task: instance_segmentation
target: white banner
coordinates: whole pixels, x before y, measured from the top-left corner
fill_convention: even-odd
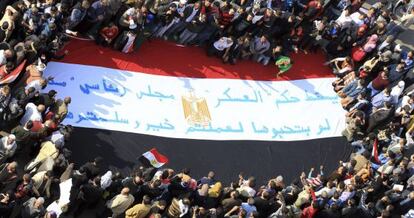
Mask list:
[[[72,101],[65,123],[80,127],[95,128],[153,135],[166,137],[215,140],[256,140],[279,141],[302,140],[340,136],[341,132],[345,126],[344,111],[339,104],[337,95],[333,92],[331,84],[334,78],[312,79],[276,82],[227,79],[200,79],[153,75],[92,66],[52,62],[48,64],[45,76],[53,76],[55,79],[49,83],[47,90],[53,89],[57,91],[59,98],[71,95]]]

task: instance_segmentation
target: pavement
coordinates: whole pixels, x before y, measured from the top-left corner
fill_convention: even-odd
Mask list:
[[[404,48],[407,49],[414,50],[414,25],[412,25],[408,30],[402,33],[396,41],[396,43],[401,44],[403,49]],[[377,2],[377,0],[368,0],[364,3],[363,8],[369,9],[373,4]],[[393,0],[389,0],[391,1]]]

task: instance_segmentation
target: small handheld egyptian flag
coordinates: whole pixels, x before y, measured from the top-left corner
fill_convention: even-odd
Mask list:
[[[147,166],[151,166],[156,168],[160,168],[161,167],[169,161],[167,157],[161,154],[157,151],[158,150],[154,148],[149,151],[144,153],[143,154],[139,159],[143,164]]]
[[[373,146],[371,157],[372,161],[377,164],[381,163],[380,162],[378,155],[378,139],[375,139]]]

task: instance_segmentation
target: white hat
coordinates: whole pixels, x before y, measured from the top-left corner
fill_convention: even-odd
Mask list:
[[[402,48],[401,50],[401,45],[399,44],[397,44],[394,49],[394,51],[399,52],[401,52]]]
[[[187,3],[187,0],[179,0],[179,3],[184,5],[185,4]]]

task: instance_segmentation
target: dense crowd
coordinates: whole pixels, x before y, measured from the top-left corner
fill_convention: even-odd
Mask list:
[[[1,0],[0,5],[0,127],[2,136],[0,142],[0,217],[44,218],[67,217],[126,217],[130,218],[187,217],[257,217],[261,218],[302,217],[414,217],[414,155],[408,153],[414,144],[414,87],[406,85],[407,78],[413,65],[413,52],[403,48],[394,41],[414,23],[414,10],[408,0],[402,0],[403,13],[397,15],[394,1],[379,1],[367,9],[362,8],[364,0],[224,0],[178,0]],[[336,170],[331,173],[324,172],[322,165],[317,172],[312,168],[308,174],[302,173],[296,180],[287,185],[280,175],[263,184],[257,184],[255,178],[239,176],[239,180],[226,186],[216,179],[213,171],[202,178],[192,178],[190,170],[157,169],[150,166],[139,166],[129,176],[103,168],[99,157],[78,167],[69,161],[71,153],[66,143],[74,128],[61,124],[68,112],[72,98],[57,99],[55,90],[43,91],[52,78],[44,78],[42,73],[50,59],[62,59],[67,53],[59,51],[71,37],[94,40],[102,46],[108,46],[125,53],[135,52],[149,37],[172,40],[179,44],[205,47],[207,55],[215,56],[230,64],[249,59],[264,65],[275,63],[279,69],[277,75],[288,70],[293,63],[288,56],[292,52],[314,52],[321,48],[326,54],[337,80],[332,84],[346,111],[347,128],[342,132],[355,150],[347,162],[340,161]],[[68,190],[61,186],[70,180],[72,185]],[[61,202],[63,194],[69,197],[67,202]]]

